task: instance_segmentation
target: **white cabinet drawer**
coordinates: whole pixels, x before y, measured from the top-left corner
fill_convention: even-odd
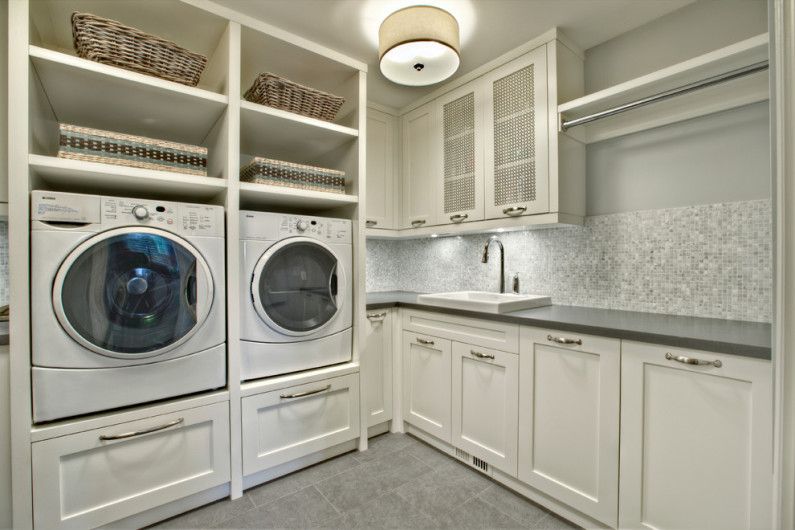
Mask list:
[[[36,528],[95,528],[230,481],[228,402],[223,402],[33,443],[33,485],[34,523]]]
[[[359,411],[359,390],[358,373],[345,376],[314,382],[243,398],[242,402],[243,470],[246,476],[316,452],[358,437],[360,432]]]
[[[519,325],[446,314],[415,310],[406,310],[403,314],[403,329],[423,334],[427,334],[463,343],[515,353],[519,352]]]

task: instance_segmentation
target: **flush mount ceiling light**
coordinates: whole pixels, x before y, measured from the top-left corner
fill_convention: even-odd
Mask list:
[[[458,22],[451,14],[440,8],[429,6],[412,6],[397,11],[388,16],[379,27],[379,43],[380,68],[385,77],[396,83],[411,86],[420,86],[434,84],[448,78],[458,69],[460,62],[459,53],[460,47]]]

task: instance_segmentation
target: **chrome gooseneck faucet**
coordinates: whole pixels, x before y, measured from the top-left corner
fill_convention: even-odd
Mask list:
[[[503,244],[496,236],[492,236],[486,243],[483,248],[481,261],[484,263],[488,263],[489,257],[489,248],[491,243],[495,241],[498,245],[500,250],[500,293],[505,293],[505,253]]]

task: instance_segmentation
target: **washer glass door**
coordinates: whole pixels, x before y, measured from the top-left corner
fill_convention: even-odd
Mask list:
[[[307,238],[294,238],[285,240],[270,247],[262,256],[255,267],[252,285],[252,294],[257,312],[266,323],[278,331],[288,335],[305,335],[316,331],[328,324],[339,313],[341,302],[341,272],[338,266],[338,260],[330,248],[320,242]]]
[[[174,348],[192,335],[201,323],[209,310],[213,290],[206,263],[198,252],[186,241],[165,231],[142,228],[122,228],[103,233],[88,240],[75,249],[63,263],[54,283],[53,302],[58,318],[65,330],[78,342],[101,354],[124,358],[150,357]]]

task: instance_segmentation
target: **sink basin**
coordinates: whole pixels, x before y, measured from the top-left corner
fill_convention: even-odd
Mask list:
[[[474,291],[453,292],[418,295],[417,302],[455,309],[477,311],[499,314],[551,305],[551,297],[541,295],[528,295]]]

